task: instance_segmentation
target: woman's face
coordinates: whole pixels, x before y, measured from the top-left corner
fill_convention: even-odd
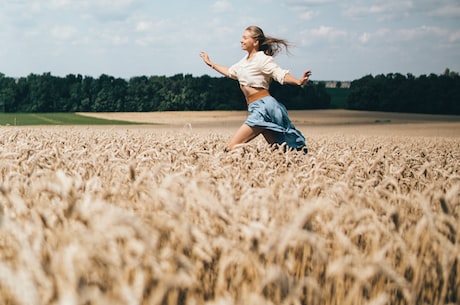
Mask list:
[[[240,42],[241,42],[241,49],[249,52],[256,48],[257,51],[258,45],[258,41],[252,38],[252,36],[250,32],[246,30],[243,34],[243,35]]]

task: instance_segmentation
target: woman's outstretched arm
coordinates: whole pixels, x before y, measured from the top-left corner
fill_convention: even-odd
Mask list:
[[[211,61],[207,53],[206,52],[202,52],[201,51],[200,56],[206,64],[215,70],[219,73],[225,76],[229,76],[228,75],[229,68],[228,67],[216,64]]]
[[[308,81],[309,78],[312,73],[311,70],[307,70],[302,76],[300,79],[298,79],[293,76],[289,73],[286,74],[284,79],[284,83],[289,84],[297,85],[301,86],[305,85]]]

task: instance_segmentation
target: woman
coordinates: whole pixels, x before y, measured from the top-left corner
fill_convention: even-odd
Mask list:
[[[256,26],[250,26],[244,31],[241,41],[241,48],[248,54],[237,63],[229,67],[216,64],[211,61],[207,53],[201,51],[200,55],[206,64],[221,74],[239,81],[240,87],[247,101],[249,114],[245,122],[238,130],[227,145],[228,150],[234,149],[238,144],[246,143],[253,139],[261,133],[270,145],[286,143],[288,148],[306,151],[305,137],[294,127],[289,118],[285,106],[272,97],[268,91],[271,80],[275,80],[282,84],[292,84],[302,86],[308,81],[311,71],[307,70],[300,79],[293,77],[288,70],[283,70],[274,62],[273,57],[279,53],[283,48],[288,49],[288,41],[264,35],[263,30]]]

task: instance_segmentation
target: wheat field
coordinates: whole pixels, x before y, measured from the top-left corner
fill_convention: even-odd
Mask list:
[[[225,145],[234,128],[157,128],[153,126],[121,127],[0,127],[0,303],[6,305],[65,304],[191,304],[223,305],[244,304],[338,304],[342,305],[427,304],[460,304],[460,142],[458,136],[406,136],[395,133],[372,134],[348,132],[305,132],[308,140],[309,154],[270,149],[261,138],[228,153],[223,152]]]

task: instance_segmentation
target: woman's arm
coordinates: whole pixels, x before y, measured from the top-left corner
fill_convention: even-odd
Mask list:
[[[225,76],[229,76],[228,75],[229,68],[225,66],[214,64],[216,63],[211,62],[211,61],[207,53],[201,51],[200,56],[206,64],[215,70],[219,73]]]
[[[289,73],[286,74],[284,79],[284,83],[289,84],[297,85],[301,86],[305,85],[308,81],[309,77],[312,73],[311,70],[307,70],[302,76],[300,79],[298,79],[293,76]]]

